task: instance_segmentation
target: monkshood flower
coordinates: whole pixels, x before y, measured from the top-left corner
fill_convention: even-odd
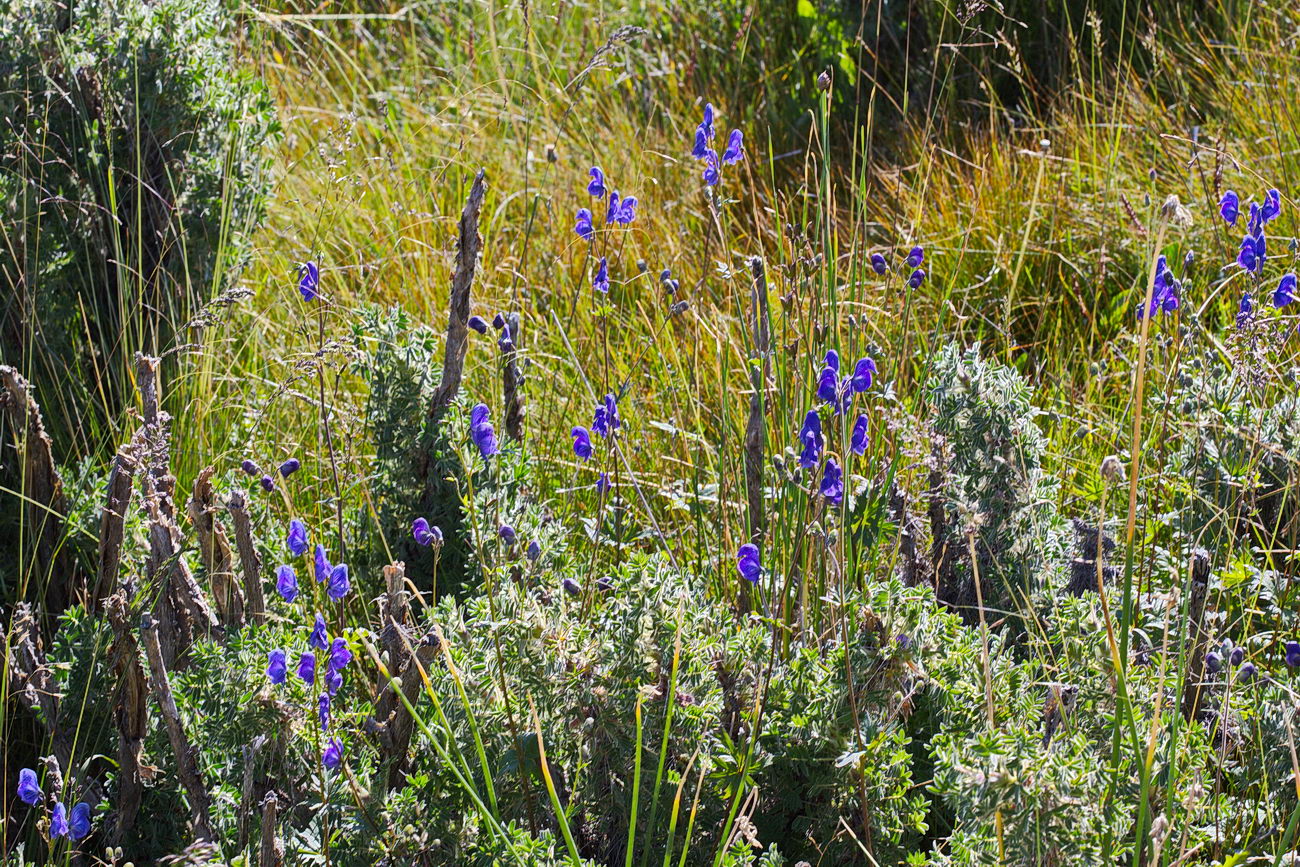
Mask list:
[[[817,396],[822,400],[829,403],[835,403],[839,395],[839,381],[836,370],[828,366],[822,369],[818,381]]]
[[[1273,295],[1272,303],[1275,308],[1281,308],[1288,305],[1297,299],[1297,274],[1289,273],[1282,277]]]
[[[353,655],[346,645],[345,639],[341,637],[337,637],[331,642],[327,663],[329,669],[335,671],[343,671],[352,659]]]
[[[517,540],[517,534],[514,528],[509,525],[500,525],[498,532],[500,539],[508,545],[513,545]]]
[[[708,186],[715,186],[720,182],[721,176],[721,169],[716,152],[709,148],[704,158],[705,167],[702,173],[702,180]]]
[[[567,576],[562,579],[561,584],[563,590],[570,596],[578,596],[581,592],[581,585],[573,577]]]
[[[327,690],[329,695],[334,695],[342,685],[343,679],[341,672],[327,668],[324,679]]]
[[[275,486],[274,479],[269,475],[263,475],[260,480],[261,487],[268,493],[274,490]]]
[[[743,145],[743,135],[739,129],[733,129],[729,135],[726,147],[723,153],[721,160],[724,165],[733,165],[739,162],[743,159],[744,152]]]
[[[1159,312],[1172,313],[1178,309],[1180,303],[1179,294],[1180,284],[1174,277],[1173,272],[1168,269],[1165,256],[1161,255],[1157,260],[1156,267],[1156,273],[1149,311],[1152,316]],[[1142,318],[1142,309],[1139,307],[1139,318]]]
[[[613,222],[622,225],[629,225],[635,220],[638,201],[636,197],[628,196],[619,200],[619,195],[616,190],[611,196],[611,208],[607,218],[607,222]],[[616,208],[612,206],[617,200],[618,204]]]
[[[1232,648],[1229,655],[1229,662],[1233,667],[1240,665],[1245,659],[1245,649],[1239,646],[1237,646]]]
[[[268,654],[268,660],[267,675],[272,684],[281,684],[285,683],[287,675],[287,663],[286,652],[281,649],[273,649]]]
[[[573,449],[576,456],[583,461],[591,460],[594,450],[589,431],[585,427],[578,426],[571,429],[571,435],[573,438]]]
[[[298,288],[304,300],[311,301],[317,298],[319,293],[319,267],[313,260],[301,264],[298,271],[299,281]]]
[[[294,518],[290,523],[287,539],[287,546],[294,558],[301,556],[307,551],[309,546],[307,530],[302,521]]]
[[[840,360],[837,350],[831,349],[826,352],[824,359],[824,365],[838,375],[840,367]]]
[[[497,343],[499,350],[503,353],[512,352],[515,348],[512,337],[511,331],[508,325],[503,325]]]
[[[587,187],[587,192],[592,196],[598,198],[602,198],[606,195],[605,177],[603,172],[599,167],[593,166],[589,172],[591,179]]]
[[[802,447],[799,462],[801,466],[807,469],[813,469],[820,459],[823,445],[822,427],[820,417],[815,410],[810,410],[807,414],[801,428],[799,436]]]
[[[318,720],[322,730],[327,729],[330,721],[330,715],[331,701],[328,693],[324,693],[319,696],[318,703]]]
[[[856,362],[851,380],[852,391],[856,393],[862,393],[870,389],[878,372],[877,367],[873,359],[865,357]]]
[[[283,462],[279,467],[279,472],[282,477],[286,478],[296,472],[301,468],[301,463],[299,459],[295,458],[291,458]]]
[[[594,236],[593,217],[592,212],[587,208],[580,208],[577,212],[575,227],[575,233],[585,240],[589,240]]]
[[[35,806],[39,804],[43,796],[35,771],[29,768],[20,769],[17,793],[22,801],[30,806]]]
[[[691,154],[696,160],[705,159],[711,150],[708,145],[708,137],[702,128],[697,128],[694,137],[694,143]]]
[[[1291,668],[1300,667],[1300,642],[1292,641],[1286,642],[1284,656],[1286,664]]]
[[[1261,232],[1254,235],[1246,235],[1241,242],[1237,259],[1238,265],[1247,271],[1258,274],[1262,271],[1266,256],[1266,238]]]
[[[888,265],[884,256],[879,253],[873,253],[870,258],[871,268],[879,275],[884,275],[888,270]]]
[[[90,804],[84,802],[79,802],[70,810],[69,823],[69,836],[74,840],[80,840],[89,835],[92,829],[91,812]]]
[[[1205,657],[1206,668],[1209,673],[1216,673],[1222,668],[1222,657],[1217,651],[1210,651]]]
[[[1263,230],[1262,210],[1258,204],[1253,201],[1249,205],[1249,216],[1247,222],[1247,234],[1252,235],[1257,235]]]
[[[1253,663],[1247,662],[1240,669],[1237,676],[1236,681],[1243,684],[1252,682],[1255,678],[1257,674],[1257,668]]]
[[[608,492],[612,487],[608,473],[602,471],[599,475],[595,486],[598,493],[602,495]]]
[[[316,672],[316,658],[314,653],[310,651],[306,651],[300,656],[297,668],[297,676],[307,684],[314,684]]]
[[[526,551],[526,555],[530,562],[536,562],[539,558],[541,553],[540,544],[535,540],[531,540]]]
[[[905,260],[905,265],[910,268],[917,269],[924,261],[924,249],[920,246],[913,246]]]
[[[842,502],[844,493],[843,473],[833,457],[832,457],[827,459],[820,485],[820,494],[832,505],[838,505]]]
[[[290,604],[297,598],[299,590],[295,572],[291,565],[285,564],[277,568],[276,590]]]
[[[310,647],[323,651],[328,648],[327,627],[324,619],[320,613],[316,613],[315,616],[313,629],[310,633],[308,642]]]
[[[498,312],[494,317],[492,321],[492,327],[499,331],[506,327],[506,320],[503,313]]]
[[[920,287],[926,278],[926,270],[918,268],[912,272],[907,281],[907,285],[912,289],[916,289]]]
[[[50,825],[50,836],[52,840],[69,836],[69,830],[66,807],[63,803],[59,802],[54,805],[51,816]]]
[[[1281,204],[1280,199],[1280,192],[1276,189],[1269,189],[1266,194],[1264,203],[1260,210],[1259,216],[1261,226],[1266,224],[1275,218],[1280,215]]]
[[[336,601],[340,601],[347,595],[350,589],[349,567],[345,564],[337,564],[331,571],[327,587],[327,596]]]
[[[714,121],[714,108],[709,102],[704,105],[702,121],[697,130],[703,132],[706,138],[710,140],[714,138],[715,133],[713,125]]]
[[[738,550],[737,558],[738,564],[738,571],[743,578],[753,584],[758,582],[762,570],[759,551],[755,544],[743,544]]]
[[[868,420],[865,414],[859,414],[852,429],[851,440],[851,450],[856,454],[860,456],[864,455],[869,443],[868,424]]]
[[[1219,204],[1219,210],[1222,217],[1228,225],[1235,225],[1239,215],[1240,209],[1240,203],[1238,194],[1232,190],[1228,190],[1224,194]]]
[[[444,539],[441,529],[430,524],[427,519],[420,517],[414,520],[412,524],[412,535],[416,543],[422,546],[441,546]]]
[[[499,453],[493,427],[488,420],[488,407],[481,403],[476,405],[471,412],[471,438],[485,460],[489,457]]]
[[[323,545],[317,544],[315,548],[314,557],[314,577],[317,582],[321,583],[327,580],[332,569],[331,565],[327,558]]]
[[[1254,309],[1250,293],[1244,293],[1239,303],[1239,309],[1236,318],[1236,327],[1240,329],[1244,327],[1253,317]]]
[[[322,756],[322,763],[325,768],[329,770],[336,770],[341,766],[343,757],[343,747],[340,739],[336,737],[330,739],[324,749]]]
[[[482,335],[487,333],[488,324],[481,316],[475,315],[470,317],[467,323],[468,327]]]
[[[607,257],[601,257],[599,261],[597,269],[593,277],[592,282],[593,289],[603,294],[607,294],[610,290],[610,282],[608,272]]]
[[[604,438],[609,438],[621,425],[621,420],[618,413],[616,397],[611,393],[606,395],[602,404],[598,405],[595,411],[591,430]]]
[[[256,463],[250,459],[244,459],[241,464],[242,471],[248,475],[253,476],[260,475],[260,469]]]

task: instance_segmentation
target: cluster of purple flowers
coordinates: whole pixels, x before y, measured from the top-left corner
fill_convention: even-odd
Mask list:
[[[1168,266],[1166,256],[1160,255],[1157,260],[1155,270],[1155,277],[1150,305],[1146,315],[1154,316],[1158,313],[1172,314],[1179,308],[1182,285],[1180,281],[1176,279],[1172,271]],[[1138,310],[1139,319],[1143,317],[1144,312],[1141,305]]]
[[[1281,198],[1278,189],[1269,189],[1264,195],[1262,204],[1254,201],[1249,202],[1246,232],[1240,243],[1236,263],[1258,281],[1262,278],[1263,270],[1267,257],[1267,245],[1265,226],[1281,214]],[[1297,276],[1293,273],[1288,273],[1281,278],[1271,297],[1272,307],[1279,309],[1297,301]],[[1234,190],[1228,190],[1220,201],[1220,214],[1228,225],[1235,226],[1240,215],[1240,198]],[[1240,326],[1250,319],[1253,309],[1247,292],[1240,303],[1237,321]]]
[[[503,313],[496,313],[490,325],[499,332],[497,343],[499,349],[504,353],[514,350],[513,335],[508,321]],[[482,335],[487,335],[489,323],[479,315],[472,315],[467,322],[468,327]]]
[[[621,426],[621,419],[618,411],[617,398],[610,392],[596,407],[591,428],[576,426],[571,429],[574,453],[582,461],[589,461],[593,456],[595,450],[591,436],[593,432],[605,440],[612,437]],[[602,494],[610,489],[608,473],[601,472],[597,481],[597,490]]]
[[[249,458],[245,458],[241,463],[241,470],[249,476],[260,477],[259,481],[262,488],[268,493],[275,489],[275,481],[272,475],[263,473],[258,464]],[[291,457],[280,464],[277,471],[281,477],[286,479],[301,468],[301,462],[296,458]]]
[[[863,357],[855,363],[852,373],[841,376],[839,354],[833,349],[826,353],[822,370],[818,378],[817,396],[832,407],[836,416],[850,412],[854,397],[870,389],[878,372],[875,362],[869,357]],[[799,434],[800,449],[799,464],[806,469],[814,469],[821,460],[824,446],[821,416],[818,410],[814,409],[807,413]],[[844,491],[843,472],[835,457],[828,457],[823,467],[819,493],[832,505],[839,505],[843,500]],[[865,413],[859,413],[851,429],[849,447],[853,454],[864,455],[869,444],[869,424]]]
[[[715,186],[721,181],[722,166],[739,163],[744,157],[743,135],[740,130],[734,129],[730,132],[724,150],[720,156],[711,144],[715,138],[714,117],[714,107],[710,104],[705,104],[702,121],[696,129],[691,154],[695,159],[703,161],[705,166],[701,177],[707,186]]]
[[[638,202],[637,198],[632,196],[622,197],[618,190],[607,191],[605,175],[599,167],[592,166],[589,173],[591,178],[586,191],[596,199],[605,199],[608,194],[605,224],[630,225],[635,219]],[[594,235],[593,212],[588,207],[578,209],[574,231],[585,240],[591,240]]]
[[[329,562],[323,545],[317,543],[314,554],[314,577],[317,582],[325,584],[327,596],[335,601],[343,600],[351,590],[349,566],[344,563],[333,565]],[[276,590],[286,602],[293,603],[299,597],[299,587],[296,573],[292,565],[285,563],[276,568]],[[307,551],[310,545],[307,528],[300,519],[292,519],[286,541],[292,559],[302,557]]]
[[[76,803],[70,810],[63,802],[55,802],[50,812],[49,837],[51,841],[66,837],[74,841],[80,840],[89,835],[92,829],[91,808],[85,801]],[[35,771],[29,768],[24,768],[19,771],[18,796],[27,806],[38,807],[45,798]]]
[[[913,246],[904,260],[904,265],[911,270],[907,280],[907,285],[913,289],[919,288],[927,277],[927,273],[921,266],[925,259],[924,248],[919,246]],[[889,272],[889,265],[884,255],[878,252],[872,254],[870,258],[871,265],[876,274],[882,276]]]
[[[323,734],[328,733],[331,723],[332,700],[343,684],[343,672],[352,660],[353,655],[343,637],[329,638],[325,621],[321,614],[317,612],[307,640],[310,649],[299,653],[295,674],[309,687],[315,687],[317,676],[317,650],[325,655],[324,691],[319,694],[316,701],[316,715]],[[288,655],[286,650],[277,648],[269,651],[267,674],[271,684],[284,685],[288,678]],[[322,761],[331,770],[338,767],[342,759],[342,745],[338,738],[330,738],[323,752]]]

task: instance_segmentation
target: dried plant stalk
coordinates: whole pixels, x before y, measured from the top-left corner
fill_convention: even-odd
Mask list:
[[[260,867],[279,867],[283,862],[283,847],[277,835],[277,823],[278,801],[275,792],[269,792],[263,802],[262,809],[262,830],[260,856],[259,861]]]
[[[206,570],[217,613],[222,624],[228,629],[238,629],[244,623],[244,596],[235,580],[233,568],[233,554],[224,527],[216,520],[217,508],[212,482],[215,469],[207,466],[196,477],[188,509],[191,521],[197,533],[202,561]]]
[[[749,262],[753,276],[752,303],[753,329],[756,356],[761,361],[752,371],[752,388],[744,444],[744,462],[749,524],[749,541],[760,545],[765,534],[766,522],[763,500],[763,471],[765,436],[764,395],[770,373],[770,336],[767,297],[768,290],[764,264],[761,258],[755,257]]]
[[[141,800],[146,773],[142,761],[144,739],[148,731],[147,699],[148,691],[146,676],[140,661],[139,645],[130,627],[126,592],[118,591],[105,600],[105,610],[116,636],[109,654],[118,679],[113,698],[113,716],[118,732],[118,796],[112,838],[116,846],[134,826]]]
[[[72,740],[60,723],[60,708],[61,698],[51,669],[46,661],[38,623],[31,605],[21,601],[14,608],[9,647],[10,691],[43,725],[52,745],[55,758],[64,773],[68,769],[72,753]]]
[[[1208,636],[1204,626],[1204,616],[1208,592],[1208,583],[1210,572],[1210,559],[1207,551],[1198,548],[1192,552],[1190,589],[1188,603],[1187,639],[1189,643],[1187,654],[1187,663],[1182,702],[1183,717],[1189,721],[1195,719],[1198,713],[1203,689],[1205,655]]]
[[[149,614],[144,614],[141,624],[141,634],[150,670],[150,683],[155,702],[161,711],[177,764],[178,776],[189,802],[194,836],[201,841],[214,840],[210,819],[210,797],[198,767],[196,750],[188,741],[170,685],[159,636],[158,621]]]
[[[441,382],[431,401],[429,416],[436,418],[442,414],[459,392],[468,340],[468,321],[470,314],[471,289],[482,245],[478,229],[479,217],[486,190],[485,170],[478,169],[460,219],[456,259],[449,302],[449,317]]]
[[[519,350],[521,338],[521,323],[517,313],[511,313],[507,318],[507,325],[510,330],[511,342],[510,347],[503,354],[502,376],[505,411],[505,429],[508,436],[518,441],[523,440],[525,407],[522,389],[524,378],[520,367]]]
[[[101,516],[98,549],[97,574],[92,596],[92,605],[97,608],[105,597],[117,591],[117,585],[126,514],[130,504],[134,476],[137,466],[137,461],[130,447],[124,446],[115,456],[108,479],[105,504]]]
[[[262,586],[262,568],[261,559],[253,542],[251,523],[246,506],[246,501],[242,492],[236,491],[231,494],[228,504],[234,526],[237,550],[239,554],[243,576],[243,589],[247,618],[254,623],[262,623],[266,621],[266,606]]]

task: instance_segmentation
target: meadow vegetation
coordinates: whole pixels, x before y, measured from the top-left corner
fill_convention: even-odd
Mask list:
[[[1295,258],[1300,11],[1258,2],[655,2],[379,2],[236,4],[215,0],[0,0],[0,542],[0,624],[4,638],[0,852],[7,863],[747,865],[1292,864],[1300,829],[1300,765],[1295,744],[1300,625],[1295,582],[1300,458]]]

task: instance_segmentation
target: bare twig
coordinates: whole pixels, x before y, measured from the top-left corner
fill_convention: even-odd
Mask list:
[[[179,780],[186,793],[189,803],[194,834],[198,840],[214,840],[210,819],[210,797],[199,771],[196,751],[189,743],[171,690],[158,632],[158,621],[149,614],[144,614],[141,624],[141,633],[150,669],[150,681],[154,699],[162,713],[173,752],[177,762]]]

